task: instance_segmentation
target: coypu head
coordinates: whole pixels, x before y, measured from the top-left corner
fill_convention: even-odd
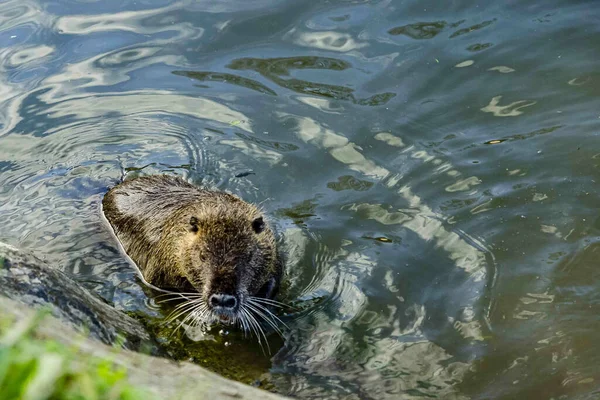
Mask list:
[[[109,190],[102,202],[103,212],[129,257],[137,264],[145,283],[163,293],[161,301],[184,300],[173,309],[169,322],[182,318],[178,328],[187,322],[193,326],[205,326],[217,321],[240,325],[243,330],[266,338],[259,321],[263,320],[279,333],[278,324],[284,324],[269,308],[285,306],[272,299],[278,289],[282,273],[282,263],[278,253],[274,235],[259,209],[235,196],[218,190],[201,189],[180,178],[166,175],[139,177],[127,180]]]
[[[239,322],[246,331],[250,328],[252,315],[272,315],[267,308],[278,287],[280,278],[274,234],[257,208],[231,195],[227,195],[216,203],[189,210],[182,217],[186,229],[180,267],[180,272],[197,294],[194,298],[198,306],[198,314],[195,319],[200,319],[206,322],[218,321],[231,324]]]

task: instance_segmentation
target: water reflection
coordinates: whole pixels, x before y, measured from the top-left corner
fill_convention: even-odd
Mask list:
[[[301,57],[277,58],[265,59],[247,58],[235,60],[228,65],[230,69],[243,71],[248,70],[256,71],[265,78],[286,89],[302,94],[349,101],[361,105],[376,106],[385,104],[397,95],[391,92],[380,93],[367,98],[356,98],[354,89],[344,86],[313,82],[294,78],[282,78],[292,75],[294,70],[320,70],[343,71],[351,68],[351,64],[344,61],[332,58],[305,56]]]
[[[404,35],[414,39],[431,39],[438,35],[448,24],[446,21],[436,21],[434,22],[421,22],[402,26],[391,29],[387,32],[391,35]],[[460,25],[463,21],[452,24],[452,28]]]
[[[426,1],[322,2],[264,1],[150,1],[98,2],[25,0],[0,2],[0,215],[0,240],[30,249],[69,272],[118,308],[159,320],[164,311],[149,299],[99,219],[99,202],[106,190],[128,173],[176,173],[196,183],[226,189],[262,206],[280,233],[290,275],[282,299],[295,307],[285,318],[290,327],[283,342],[270,338],[274,356],[263,355],[253,340],[231,334],[228,348],[221,342],[182,340],[175,356],[184,358],[192,348],[228,361],[211,367],[247,381],[260,380],[271,389],[300,398],[590,398],[598,389],[595,263],[600,203],[594,195],[598,178],[598,77],[596,65],[599,8],[592,2],[481,4],[465,0],[449,3]],[[231,359],[241,368],[230,372]]]
[[[431,39],[448,29],[456,28],[465,23],[465,19],[459,21],[450,23],[445,21],[419,22],[393,28],[387,32],[391,35],[404,35],[416,40]],[[493,19],[476,24],[453,31],[449,36],[450,39],[482,29],[493,24],[497,19]],[[481,48],[475,48],[471,47],[470,51],[474,51],[481,50]],[[483,49],[490,46],[483,45]]]
[[[496,117],[515,117],[523,114],[522,108],[523,109],[534,105],[538,102],[535,101],[519,100],[503,106],[499,105],[500,102],[503,96],[496,96],[492,98],[489,104],[480,110],[487,113],[492,113]]]
[[[441,348],[426,339],[446,341],[438,336],[440,331],[450,336],[450,329],[464,339],[483,341],[482,325],[488,311],[487,305],[478,303],[487,282],[487,272],[494,274],[493,260],[483,247],[471,238],[467,241],[456,233],[447,231],[441,222],[443,218],[421,204],[421,200],[407,186],[401,186],[397,192],[407,203],[407,210],[390,212],[379,204],[360,203],[342,207],[343,211],[353,212],[362,221],[372,219],[383,225],[400,225],[412,231],[426,241],[433,240],[434,247],[448,251],[450,264],[464,269],[467,274],[464,278],[453,272],[446,276],[452,287],[461,289],[449,298],[412,293],[396,277],[388,275],[386,280],[371,283],[377,262],[366,254],[350,253],[335,264],[341,269],[337,278],[340,283],[327,285],[324,277],[318,289],[332,292],[329,299],[344,298],[345,302],[334,308],[329,304],[330,313],[337,308],[335,321],[340,321],[339,333],[332,332],[331,321],[323,335],[315,334],[311,328],[311,346],[293,348],[293,362],[283,361],[287,368],[303,370],[301,375],[318,379],[326,389],[316,394],[313,389],[301,390],[302,382],[293,382],[299,395],[310,397],[338,391],[343,388],[353,393],[365,391],[367,398],[395,398],[400,392],[409,398],[430,395],[456,396],[451,380],[436,373],[449,357]],[[305,141],[328,151],[334,159],[345,164],[351,169],[378,180],[386,179],[386,186],[391,189],[397,187],[398,177],[364,157],[354,144],[339,134],[322,127],[315,121],[305,118],[282,115],[286,119],[293,118],[297,126],[296,134]],[[363,329],[352,329],[343,322],[362,318],[367,304],[360,290],[351,295],[343,293],[359,283],[372,299],[382,296],[381,289],[389,290],[390,296],[377,302],[388,305],[391,314],[387,324],[369,323],[372,333],[363,337],[354,337],[353,343],[344,345],[347,335]],[[395,147],[405,147],[403,140],[389,133],[377,133],[377,138]],[[416,151],[410,145],[407,149],[411,157],[430,162],[434,167],[439,165],[423,151]],[[450,367],[457,382],[468,369],[468,363],[460,362]],[[363,363],[353,349],[371,347],[370,354],[380,360],[374,363],[370,356]],[[443,325],[424,323],[442,310],[442,315],[451,316]],[[405,369],[412,382],[401,378],[395,371]],[[349,241],[341,248],[342,254],[357,245]],[[325,323],[313,317],[309,325],[318,327]],[[429,355],[415,365],[420,350]],[[426,382],[425,388],[416,389],[413,382]],[[398,300],[398,287],[402,287],[403,296]],[[368,289],[371,285],[379,291],[378,295]],[[364,368],[368,369],[367,379],[363,382]],[[441,276],[449,273],[440,271],[433,275]],[[374,380],[378,382],[374,387],[368,383]],[[380,365],[374,372],[372,365]],[[447,309],[450,304],[459,307]],[[382,377],[373,378],[375,373]],[[355,342],[359,338],[362,344]],[[457,173],[450,176],[461,176]]]
[[[227,83],[247,88],[258,92],[272,95],[276,95],[276,92],[270,89],[266,86],[254,80],[226,73],[197,72],[191,71],[173,71],[173,74],[183,76],[200,81]]]
[[[367,43],[356,41],[351,35],[332,31],[310,32],[304,32],[298,33],[292,30],[287,36],[295,43],[302,46],[312,47],[324,50],[342,52],[347,52],[359,49],[367,46]]]
[[[179,23],[176,18],[170,17],[170,12],[180,9],[181,3],[176,2],[172,5],[146,10],[128,11],[91,15],[69,15],[58,18],[56,22],[56,28],[61,34],[86,35],[103,32],[117,31],[130,32],[137,34],[155,35],[163,33],[169,33],[157,42],[168,43],[174,40],[191,40],[200,38],[204,31],[201,27],[197,27],[190,23]]]

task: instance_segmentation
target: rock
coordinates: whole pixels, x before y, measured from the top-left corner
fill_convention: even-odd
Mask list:
[[[9,245],[0,242],[0,295],[14,300],[34,308],[50,307],[52,315],[79,332],[88,332],[89,336],[106,344],[112,345],[118,342],[128,349],[137,350],[143,345],[147,348],[152,342],[150,336],[141,323],[105,303],[82,287],[66,274],[52,267],[45,262],[34,256],[21,251]]]
[[[19,320],[30,318],[37,308],[50,308],[52,316],[45,317],[36,331],[36,336],[56,340],[79,349],[77,362],[85,363],[88,355],[109,359],[128,370],[128,380],[134,385],[148,389],[162,399],[189,399],[208,398],[216,400],[225,399],[235,399],[286,400],[283,397],[227,379],[191,363],[175,361],[134,352],[153,343],[152,338],[141,323],[113,308],[85,289],[66,274],[52,267],[37,257],[0,242],[0,315]],[[118,351],[113,347],[116,342],[125,348]]]
[[[224,400],[285,400],[286,398],[227,379],[193,364],[185,362],[179,363],[162,358],[142,354],[123,349],[119,350],[96,341],[84,337],[76,332],[62,321],[48,315],[40,323],[35,332],[36,337],[42,339],[52,339],[77,348],[73,362],[78,363],[86,363],[90,356],[109,359],[116,364],[127,369],[127,379],[131,384],[148,390],[156,395],[158,399],[194,400],[199,399]],[[35,311],[27,306],[0,295],[0,314],[8,318],[13,317],[18,321],[31,318]]]

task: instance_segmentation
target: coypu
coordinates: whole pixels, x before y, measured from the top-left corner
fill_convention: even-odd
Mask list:
[[[272,299],[278,290],[282,274],[282,263],[276,248],[275,236],[258,208],[229,193],[199,188],[178,177],[163,175],[155,175],[126,180],[109,190],[102,202],[103,212],[127,254],[139,268],[145,281],[186,300],[184,304],[179,306],[180,315],[187,313],[186,320],[198,325],[220,321],[228,324],[239,323],[245,331],[253,330],[258,335],[257,329],[261,331],[255,316],[262,318],[278,331],[274,323],[280,320],[267,308],[280,304]]]

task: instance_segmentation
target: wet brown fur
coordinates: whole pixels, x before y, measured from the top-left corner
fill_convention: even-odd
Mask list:
[[[220,293],[236,295],[243,301],[244,297],[260,295],[261,289],[272,288],[266,296],[273,297],[281,279],[282,267],[277,253],[275,236],[265,219],[263,230],[258,233],[253,227],[263,216],[258,208],[229,193],[198,188],[180,178],[163,175],[134,178],[126,181],[109,190],[103,200],[103,212],[127,253],[140,269],[146,281],[158,287],[183,291],[196,291],[204,295],[206,300],[211,294]]]

